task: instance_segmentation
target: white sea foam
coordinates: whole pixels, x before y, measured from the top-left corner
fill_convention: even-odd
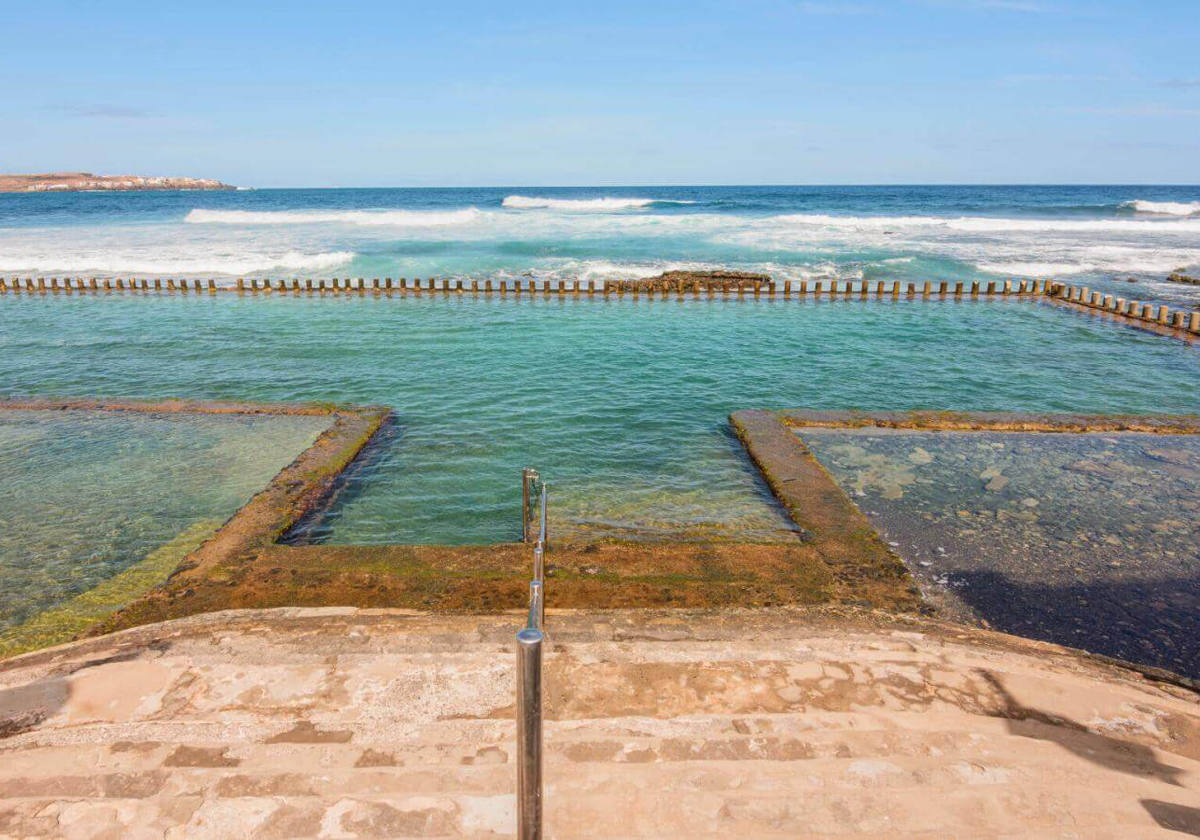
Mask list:
[[[642,208],[657,204],[692,204],[694,201],[641,198],[606,197],[590,199],[565,199],[511,195],[503,199],[501,206],[512,209],[546,209],[579,212],[606,212]]]
[[[1174,216],[1189,216],[1200,215],[1200,201],[1192,202],[1157,202],[1137,199],[1125,202],[1120,206],[1132,209],[1139,213]]]
[[[18,253],[0,249],[0,272],[51,272],[108,274],[125,273],[142,275],[189,276],[206,274],[227,275],[243,275],[285,269],[293,271],[319,271],[331,269],[349,262],[356,256],[353,251],[335,251],[312,253],[289,251],[273,254],[260,253],[222,254],[186,253],[173,248],[165,247],[159,250],[124,251],[117,249],[111,250],[70,252],[59,250]]]
[[[836,216],[821,214],[791,214],[769,218],[775,222],[803,226],[865,230],[892,230],[908,228],[944,228],[948,230],[981,233],[1028,232],[1062,232],[1066,233],[1123,231],[1144,233],[1200,231],[1200,221],[1182,220],[1159,221],[1126,219],[1055,219],[968,217],[951,218],[919,216]]]
[[[1104,246],[1091,246],[1077,249],[1070,254],[1076,259],[1059,261],[1013,260],[982,261],[975,264],[980,271],[997,274],[1027,277],[1046,277],[1097,272],[1110,273],[1153,274],[1165,274],[1179,267],[1200,260],[1200,252],[1168,250],[1162,251]]]
[[[323,211],[317,210],[257,211],[192,209],[185,218],[185,222],[192,224],[274,225],[326,224],[341,224],[377,227],[436,227],[466,224],[478,220],[482,214],[477,208],[471,207],[457,210],[441,211],[368,210]]]

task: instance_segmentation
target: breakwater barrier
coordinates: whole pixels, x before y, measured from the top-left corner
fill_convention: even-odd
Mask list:
[[[1096,311],[1113,317],[1121,322],[1159,333],[1200,335],[1200,310],[1187,311],[1173,310],[1167,305],[1152,304],[1116,296],[1112,294],[1093,290],[1088,287],[1051,283],[1049,287],[1049,299],[1085,310]]]
[[[316,294],[477,294],[510,296],[620,296],[656,298],[711,297],[797,298],[808,297],[876,298],[989,297],[1048,295],[1049,281],[981,281],[961,282],[939,281],[910,282],[811,280],[777,282],[769,280],[694,279],[648,285],[638,280],[606,280],[601,282],[521,279],[507,280],[468,280],[449,278],[417,278],[245,279],[219,284],[215,280],[160,278],[0,277],[0,293],[31,294],[122,293],[231,294]]]
[[[240,279],[219,285],[214,279],[57,277],[7,277],[0,277],[0,295],[92,294],[265,295],[323,296],[328,295],[497,295],[503,297],[583,297],[669,299],[701,298],[808,299],[952,299],[1038,298],[1108,314],[1136,327],[1174,334],[1200,334],[1200,311],[1186,312],[1048,280],[960,281],[774,281],[767,279],[741,280],[702,277],[671,281],[607,280],[600,282],[522,279],[504,280],[468,280],[449,278],[423,278]]]

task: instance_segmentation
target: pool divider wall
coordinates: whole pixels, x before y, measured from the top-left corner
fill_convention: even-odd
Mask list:
[[[876,589],[893,590],[901,588],[908,596],[904,609],[923,609],[917,588],[902,560],[886,544],[872,525],[802,441],[774,411],[743,410],[731,414],[730,423],[771,490],[801,531],[804,542],[818,551],[831,568],[838,588],[844,593],[856,593],[867,599]]]
[[[627,296],[663,299],[707,296],[780,299],[874,297],[882,299],[963,297],[964,283],[939,282],[936,289],[929,280],[921,284],[878,281],[873,287],[869,281],[830,281],[827,288],[822,281],[777,284],[769,280],[736,281],[703,279],[678,280],[652,285],[636,280],[607,280],[596,283],[522,279],[483,282],[444,278],[400,278],[397,284],[390,278],[372,278],[369,283],[365,278],[298,279],[238,278],[229,284],[218,285],[214,280],[154,278],[152,282],[146,278],[62,278],[28,277],[0,277],[0,294],[26,294],[154,292],[169,295],[232,293],[253,296],[278,294],[386,296],[429,293],[487,295],[533,295],[564,297]],[[1049,281],[990,281],[982,291],[979,282],[971,284],[972,297],[1025,297],[1046,295],[1050,286]]]
[[[1187,339],[1200,335],[1200,310],[1187,312],[1178,310],[1173,311],[1166,305],[1147,304],[1134,300],[1128,300],[1092,290],[1087,287],[1079,287],[1058,283],[1051,283],[1046,299],[1063,306],[1102,315],[1118,323],[1163,335]]]

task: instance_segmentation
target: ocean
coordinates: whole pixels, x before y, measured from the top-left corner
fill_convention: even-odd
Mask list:
[[[778,280],[823,279],[884,281],[1059,278],[1145,300],[1200,305],[1200,288],[1162,282],[1173,270],[1200,271],[1200,186],[1061,186],[683,187],[424,189],[269,189],[222,192],[0,194],[0,274],[205,277],[232,283],[236,277],[437,277],[498,280],[520,277],[591,282],[654,275],[664,270],[724,267],[769,273]]]

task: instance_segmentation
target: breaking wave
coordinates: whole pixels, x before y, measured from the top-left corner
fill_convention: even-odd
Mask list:
[[[1200,215],[1200,201],[1194,202],[1156,202],[1137,199],[1122,203],[1121,207],[1134,210],[1135,212],[1148,214],[1174,216],[1189,216]]]
[[[693,204],[693,201],[644,198],[630,198],[608,197],[589,199],[564,199],[510,195],[503,199],[501,206],[512,209],[547,209],[580,212],[605,212],[649,207],[656,204],[671,205]]]

